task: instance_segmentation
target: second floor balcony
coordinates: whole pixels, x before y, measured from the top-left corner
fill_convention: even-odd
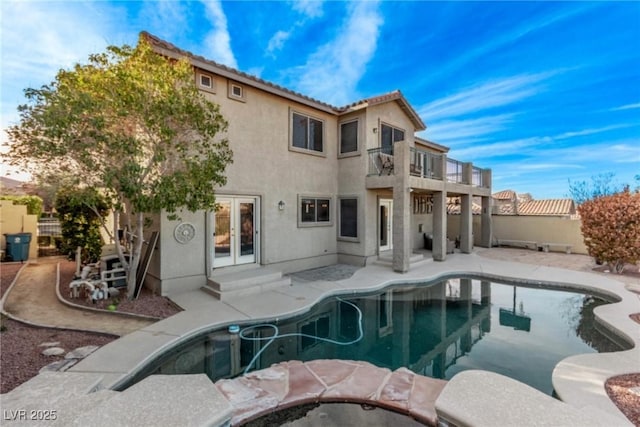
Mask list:
[[[459,161],[448,157],[444,154],[440,154],[410,147],[404,140],[395,144],[402,144],[398,147],[405,149],[392,151],[389,147],[368,149],[368,166],[369,188],[376,188],[391,186],[400,169],[397,165],[399,161],[404,160],[407,166],[403,168],[408,176],[424,180],[424,182],[411,180],[412,184],[419,183],[420,188],[430,189],[428,180],[432,180],[434,190],[442,190],[445,186],[455,191],[455,188],[462,189],[458,186],[472,187],[478,190],[491,189],[491,171],[474,166],[470,163]],[[399,152],[408,157],[408,164],[407,159],[398,159]]]

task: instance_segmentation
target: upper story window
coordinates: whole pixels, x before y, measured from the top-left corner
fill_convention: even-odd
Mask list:
[[[358,148],[358,121],[356,120],[346,122],[340,124],[340,154],[343,154],[357,152]]]
[[[393,154],[393,143],[395,142],[404,140],[405,131],[385,124],[381,124],[381,146],[383,153],[389,154]]]
[[[210,74],[198,71],[196,74],[196,83],[199,88],[209,92],[215,93],[215,82],[214,77]]]
[[[244,87],[241,85],[237,83],[229,81],[228,84],[228,97],[239,101],[246,101]]]
[[[308,150],[320,153],[324,153],[324,146],[323,142],[324,136],[324,121],[296,112],[291,112],[291,146],[295,149]]]

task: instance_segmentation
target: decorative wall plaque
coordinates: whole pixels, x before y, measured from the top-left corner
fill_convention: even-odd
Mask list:
[[[176,226],[174,232],[174,236],[177,241],[182,244],[185,244],[192,240],[195,236],[196,231],[194,226],[189,223],[185,222]]]

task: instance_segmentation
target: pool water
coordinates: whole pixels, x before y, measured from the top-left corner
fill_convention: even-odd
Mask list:
[[[132,382],[154,373],[168,374],[205,373],[214,381],[239,375],[246,371],[265,368],[275,363],[288,360],[342,359],[363,360],[392,370],[405,367],[419,374],[448,380],[459,372],[470,369],[481,369],[500,373],[527,384],[547,394],[553,394],[551,375],[556,364],[568,356],[581,353],[617,351],[630,347],[613,341],[599,332],[594,321],[593,308],[608,302],[592,295],[571,292],[518,286],[468,278],[454,278],[430,283],[397,286],[373,294],[332,297],[319,303],[302,316],[270,322],[264,326],[240,325],[241,333],[228,333],[227,328],[203,334],[166,352],[143,370]]]

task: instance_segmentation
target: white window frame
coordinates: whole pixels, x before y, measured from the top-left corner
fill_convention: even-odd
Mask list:
[[[305,195],[298,195],[298,199],[296,208],[297,210],[297,220],[299,228],[314,227],[324,227],[333,226],[334,218],[334,210],[333,206],[334,202],[332,196],[320,195]],[[315,200],[317,205],[318,200],[329,200],[329,221],[317,221],[317,206],[316,209],[316,214],[315,212],[316,220],[314,221],[302,221],[302,202],[307,199],[311,199]]]
[[[196,73],[196,84],[199,89],[212,93],[216,93],[216,81],[213,75],[199,70]],[[210,79],[210,85],[205,85],[201,82],[203,77]]]
[[[292,151],[308,154],[324,157],[326,157],[327,144],[326,131],[326,121],[318,117],[303,111],[290,109],[289,114],[289,150]],[[322,125],[322,152],[308,147],[309,143],[309,134],[307,134],[306,147],[300,147],[294,146],[294,114],[306,117],[307,120],[312,119],[321,123]],[[307,127],[307,132],[309,132],[310,126]]]
[[[244,87],[240,84],[233,81],[228,81],[228,98],[243,102],[246,102],[246,92]],[[237,88],[241,89],[240,90],[240,95],[237,95],[233,90]]]

